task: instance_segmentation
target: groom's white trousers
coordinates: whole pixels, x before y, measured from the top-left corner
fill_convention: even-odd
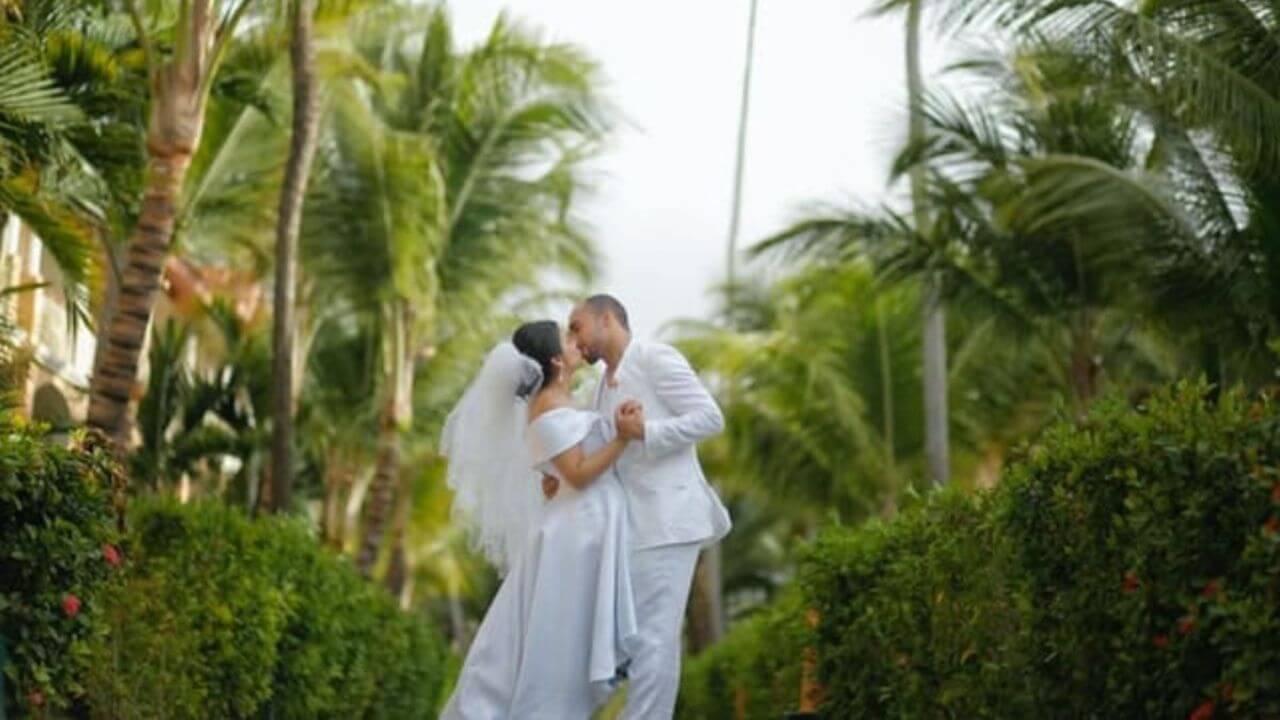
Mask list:
[[[626,707],[619,720],[667,720],[673,716],[679,684],[682,649],[682,625],[697,559],[702,543],[695,542],[633,551],[630,558],[632,580],[640,638],[630,665]]]

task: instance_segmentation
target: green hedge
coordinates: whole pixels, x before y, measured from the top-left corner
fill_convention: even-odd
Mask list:
[[[1133,411],[1116,402],[1106,403],[1081,426],[1060,425],[1048,433],[1039,449],[1016,466],[1002,487],[997,520],[1015,550],[1016,590],[1026,603],[1027,638],[1037,671],[1032,700],[1064,717],[1184,717],[1197,708],[1224,710],[1237,717],[1280,717],[1280,536],[1277,532],[1277,511],[1280,507],[1280,414],[1274,402],[1229,393],[1214,405],[1202,388],[1184,387]]]
[[[798,603],[821,613],[815,641],[825,698],[823,715],[832,718],[1011,717],[1090,718],[1139,717],[1280,718],[1280,412],[1272,401],[1228,393],[1214,403],[1203,387],[1181,386],[1135,408],[1118,399],[1102,401],[1083,423],[1062,422],[1016,459],[997,490],[973,497],[957,490],[938,493],[890,523],[828,530],[802,555]],[[749,625],[734,630],[723,646],[687,664],[685,707],[698,709],[690,718],[737,718],[730,696],[712,685],[731,675],[750,687],[772,683],[780,667],[799,667],[801,654],[793,648],[755,639],[759,630]],[[772,652],[771,665],[757,669],[751,657]],[[749,647],[739,660],[729,648]],[[718,691],[718,704],[703,699]]]
[[[122,489],[122,479],[106,451],[89,441],[89,436],[77,432],[66,446],[50,442],[40,429],[0,415],[0,636],[5,641],[7,658],[2,669],[5,693],[0,702],[11,713],[69,707],[81,693],[87,643],[99,627],[101,589],[122,561],[115,529],[114,499]]]
[[[722,642],[686,662],[676,715],[683,720],[710,720],[723,717],[732,717],[750,720],[778,720],[785,711],[794,709],[800,690],[801,668],[797,660],[810,640],[804,621],[804,608],[798,593],[791,592],[739,625]]]
[[[1014,642],[1021,623],[1017,600],[1005,591],[1004,573],[1007,550],[990,513],[989,500],[954,490],[932,495],[923,505],[886,524],[875,524],[859,530],[827,532],[807,549],[802,559],[801,582],[807,603],[819,612],[818,638],[819,674],[827,695],[823,708],[831,717],[1029,717],[1033,714],[1024,699],[1026,659]]]
[[[105,718],[434,718],[446,660],[444,645],[423,619],[402,613],[384,591],[365,582],[346,562],[329,554],[297,522],[279,519],[247,520],[240,511],[210,502],[186,506],[161,501],[139,503],[132,515],[129,573],[107,598],[107,631],[91,650],[91,669],[86,680],[93,716]]]

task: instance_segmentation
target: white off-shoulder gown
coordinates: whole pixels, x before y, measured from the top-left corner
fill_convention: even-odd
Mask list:
[[[484,618],[465,661],[455,689],[443,713],[442,720],[586,720],[608,696],[620,667],[627,662],[638,633],[628,560],[626,496],[614,473],[610,470],[580,492],[562,480],[558,494],[546,505],[542,522],[531,532],[525,553],[513,563]],[[563,407],[543,414],[528,426],[527,438],[537,470],[560,477],[550,460],[580,443],[588,454],[605,445],[604,420],[598,413]]]

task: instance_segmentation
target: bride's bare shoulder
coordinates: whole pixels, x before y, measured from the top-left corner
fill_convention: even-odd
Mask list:
[[[529,412],[529,421],[531,422],[552,411],[572,407],[572,403],[569,399],[558,396],[552,393],[539,393],[533,400],[530,405]]]

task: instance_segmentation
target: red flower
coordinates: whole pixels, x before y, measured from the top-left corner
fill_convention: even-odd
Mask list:
[[[1205,586],[1201,594],[1203,598],[1212,599],[1221,594],[1222,590],[1220,582],[1217,580],[1212,580]]]
[[[1274,535],[1278,532],[1280,532],[1280,517],[1273,515],[1263,524],[1264,533],[1269,536]]]
[[[1280,503],[1280,483],[1277,483],[1273,486],[1271,494],[1271,498],[1273,502]]]
[[[102,553],[105,561],[112,567],[118,567],[121,565],[122,559],[118,550],[113,546],[109,544],[103,544]]]
[[[42,707],[45,701],[45,697],[40,691],[36,690],[29,693],[27,699],[30,706],[35,707]]]
[[[1122,586],[1124,593],[1129,594],[1137,591],[1140,587],[1140,582],[1137,576],[1133,571],[1129,571],[1124,576]]]
[[[1178,620],[1177,627],[1178,631],[1181,636],[1185,636],[1191,633],[1194,629],[1196,625],[1196,621],[1194,617],[1190,616],[1184,616]]]
[[[70,618],[74,618],[78,613],[81,607],[81,600],[73,594],[68,593],[63,597],[62,604],[62,608],[65,614]]]
[[[1213,717],[1215,706],[1212,700],[1206,700],[1192,711],[1188,717],[1188,720],[1208,720]]]
[[[1154,646],[1162,650],[1168,648],[1170,642],[1166,634],[1157,634],[1152,641]]]

